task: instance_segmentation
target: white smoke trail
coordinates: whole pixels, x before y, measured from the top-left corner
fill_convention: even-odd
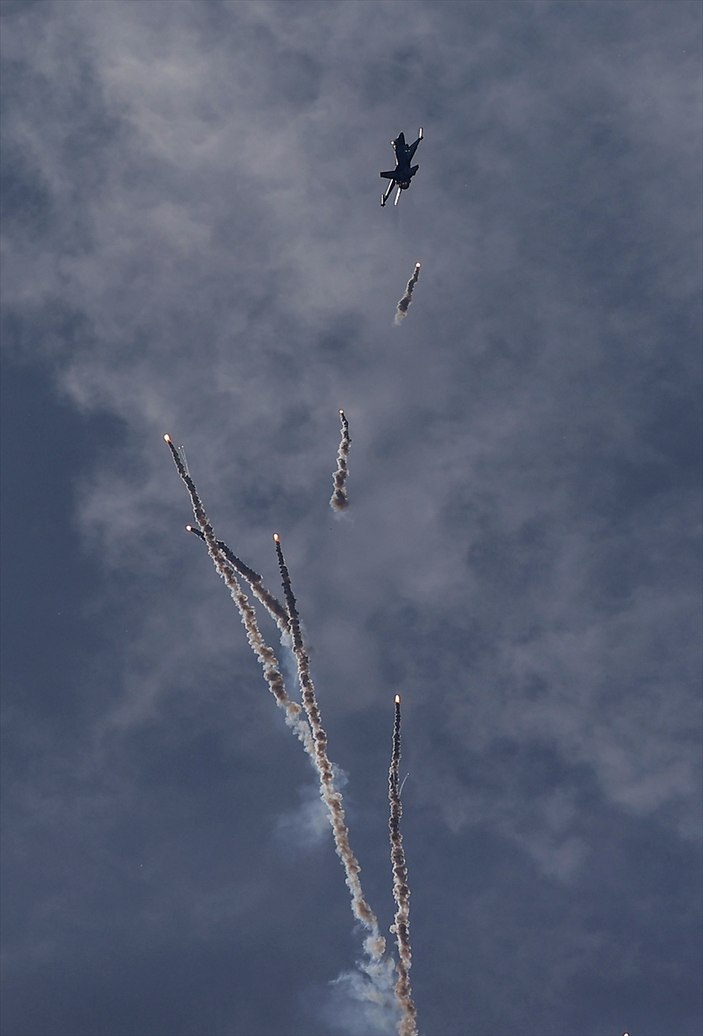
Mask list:
[[[405,292],[401,299],[398,301],[396,313],[394,319],[394,324],[399,325],[406,315],[411,301],[414,288],[418,280],[421,266],[421,262],[416,262],[413,274],[407,284]]]
[[[394,993],[394,962],[389,956],[374,964],[358,962],[359,971],[345,971],[328,985],[328,995],[320,1008],[323,1016],[330,1024],[330,1030],[345,1032],[349,1036],[388,1036],[397,1031],[398,1017],[398,1005]]]
[[[283,710],[287,725],[293,729],[314,762],[315,752],[311,731],[302,714],[301,707],[288,698],[278,661],[272,649],[266,644],[259,630],[254,609],[240,587],[233,570],[222,553],[194,483],[186,470],[179,453],[168,435],[163,436],[170,450],[179,474],[189,493],[195,519],[199,527],[216,570],[226,584],[237,607],[247,635],[247,639],[262,667],[264,677],[279,708]]]
[[[343,410],[339,410],[341,426],[341,438],[337,455],[337,468],[333,475],[333,493],[329,503],[331,508],[337,512],[345,510],[349,504],[346,485],[349,472],[348,458],[351,442],[349,431],[349,425]]]
[[[389,826],[393,880],[393,893],[396,904],[394,923],[391,930],[396,936],[399,957],[398,966],[398,978],[395,989],[402,1013],[398,1030],[400,1036],[417,1036],[416,1009],[413,1001],[409,976],[412,960],[409,926],[409,904],[410,894],[407,868],[400,825],[402,810],[399,785],[399,770],[401,751],[401,695],[396,695],[391,761],[388,778],[390,811]]]
[[[333,769],[327,754],[327,736],[322,724],[314,686],[311,675],[308,655],[303,643],[297,606],[278,534],[273,534],[288,613],[292,638],[303,702],[313,736],[315,762],[320,782],[320,794],[327,807],[337,853],[344,867],[346,883],[351,893],[352,912],[370,934],[364,942],[364,949],[372,961],[364,968],[373,980],[373,969],[381,965],[385,947],[385,939],[381,936],[376,916],[365,898],[359,876],[361,868],[351,848],[341,794],[335,785]]]
[[[216,570],[226,584],[239,611],[250,644],[261,664],[266,680],[278,706],[284,710],[287,722],[296,732],[317,769],[320,782],[320,795],[326,806],[337,852],[344,866],[347,885],[351,892],[353,914],[370,933],[362,944],[368,959],[358,964],[359,972],[341,976],[336,985],[356,1001],[371,1025],[369,1033],[379,1031],[376,1026],[389,1019],[398,1005],[397,989],[394,1004],[392,985],[393,963],[385,955],[385,940],[380,932],[377,918],[364,896],[359,877],[361,868],[351,849],[341,796],[335,780],[335,771],[327,756],[327,736],[323,728],[310,671],[309,659],[303,643],[297,606],[278,535],[274,536],[287,608],[285,641],[291,639],[308,722],[303,719],[301,707],[288,698],[276,656],[263,640],[259,631],[254,610],[239,585],[230,562],[235,558],[223,542],[216,538],[194,483],[169,435],[163,437],[170,449],[178,472],[188,491],[198,529],[190,527],[205,543]],[[257,574],[239,562],[240,566],[253,577],[253,586],[257,584]]]
[[[274,595],[264,586],[262,576],[248,566],[234,554],[224,541],[217,539],[216,541],[218,548],[236,572],[246,580],[250,587],[253,594],[267,610],[278,626],[282,634],[288,634],[289,630],[287,611]],[[203,532],[188,523],[185,527],[187,531],[206,541]]]

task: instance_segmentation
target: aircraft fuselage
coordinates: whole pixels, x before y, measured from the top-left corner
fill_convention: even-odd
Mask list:
[[[415,152],[423,136],[423,132],[421,127],[417,141],[410,145],[406,144],[404,133],[400,133],[398,137],[391,141],[396,157],[396,166],[394,170],[382,171],[379,176],[390,181],[386,193],[382,196],[381,203],[384,206],[394,183],[399,189],[396,199],[396,204],[401,191],[409,187],[412,178],[418,170],[419,165],[410,165]]]

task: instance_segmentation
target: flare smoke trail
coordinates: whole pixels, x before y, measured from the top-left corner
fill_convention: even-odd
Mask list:
[[[398,302],[394,322],[397,326],[405,317],[411,301],[414,288],[418,280],[421,266],[421,262],[416,262],[413,274],[406,287],[405,293]]]
[[[273,651],[265,642],[259,630],[254,609],[240,587],[233,570],[222,554],[194,482],[186,470],[180,454],[171,441],[170,436],[166,434],[163,439],[169,447],[179,474],[189,493],[195,519],[199,526],[209,554],[218,573],[226,584],[237,607],[247,635],[247,639],[262,667],[264,677],[278,705],[284,712],[287,725],[293,729],[314,761],[315,753],[311,731],[302,715],[301,707],[288,698],[278,661]]]
[[[399,957],[398,968],[398,978],[395,990],[402,1012],[399,1027],[399,1036],[417,1036],[416,1009],[413,1001],[409,975],[412,960],[409,930],[409,904],[410,894],[407,869],[400,825],[402,806],[399,787],[399,770],[401,751],[401,695],[396,695],[391,761],[388,778],[390,810],[389,828],[393,877],[393,893],[397,909],[391,930],[396,936]]]
[[[350,846],[341,793],[335,786],[332,767],[327,754],[327,736],[322,724],[314,686],[311,676],[308,654],[303,643],[297,606],[278,534],[273,534],[288,613],[294,653],[296,661],[304,706],[312,732],[315,762],[319,775],[321,797],[327,806],[337,852],[345,869],[346,883],[351,893],[353,914],[371,934],[364,942],[365,949],[375,964],[379,963],[385,950],[385,940],[380,934],[378,920],[364,896],[359,876],[361,868]]]
[[[337,468],[333,475],[334,490],[330,502],[330,507],[337,512],[345,510],[349,504],[346,484],[349,472],[348,458],[351,442],[349,431],[349,425],[343,410],[339,410],[341,426],[341,438],[337,455]]]
[[[289,630],[288,618],[286,610],[278,600],[263,584],[262,576],[249,567],[233,553],[224,541],[216,539],[217,547],[237,573],[247,581],[254,595],[266,609],[277,624],[281,632],[287,634]],[[200,530],[187,523],[185,527],[187,531],[192,533],[205,542],[205,537]]]

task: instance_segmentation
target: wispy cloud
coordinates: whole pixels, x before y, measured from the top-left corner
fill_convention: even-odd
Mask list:
[[[13,493],[3,493],[11,567],[4,760],[9,818],[5,844],[16,905],[5,927],[6,1027],[21,1036],[94,1030],[110,1002],[116,1027],[174,1031],[185,1017],[214,1033],[305,1031],[396,1025],[383,1004],[361,1009],[342,978],[335,989],[347,1008],[337,1020],[299,995],[351,970],[346,891],[323,853],[277,854],[270,837],[311,771],[270,700],[224,591],[217,592],[201,545],[182,535],[191,512],[158,439],[176,429],[221,540],[275,588],[271,532],[278,528],[294,564],[316,690],[340,764],[351,778],[344,800],[381,930],[391,921],[385,841],[386,719],[379,703],[402,682],[409,781],[402,800],[413,874],[414,994],[426,1031],[538,1033],[698,1030],[695,882],[699,808],[700,540],[700,61],[697,5],[441,5],[376,3],[370,32],[366,5],[68,3],[3,5],[3,342],[9,374],[29,370],[51,384],[55,408],[32,388],[12,399]],[[391,135],[422,123],[428,131],[420,174],[401,206],[380,220],[377,185]],[[335,522],[326,504],[333,460],[328,418],[340,404],[353,419],[353,523]],[[397,339],[389,315],[417,256],[432,267],[432,284]],[[265,641],[281,635],[266,608],[257,614]],[[149,963],[133,964],[136,945],[149,945]],[[278,996],[268,996],[273,959]]]

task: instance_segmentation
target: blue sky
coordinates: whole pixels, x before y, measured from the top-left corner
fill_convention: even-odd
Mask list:
[[[162,435],[182,445],[216,533],[280,595],[272,532],[281,533],[366,895],[386,930],[393,918],[386,787],[395,692],[403,694],[403,829],[410,873],[413,989],[422,1036],[693,1036],[701,1028],[701,9],[698,3],[246,3],[6,2],[2,4],[3,420],[3,1034],[14,1036],[386,1036],[396,1020],[356,997],[362,947],[309,762],[274,706],[233,605],[199,541],[182,530],[192,515]],[[378,206],[392,137],[424,126],[417,177],[396,210]],[[329,507],[342,407],[351,427],[349,510],[340,518]],[[298,697],[291,657],[265,613],[260,627],[282,661],[291,698]],[[407,318],[395,327],[394,310],[417,260],[423,264]]]

